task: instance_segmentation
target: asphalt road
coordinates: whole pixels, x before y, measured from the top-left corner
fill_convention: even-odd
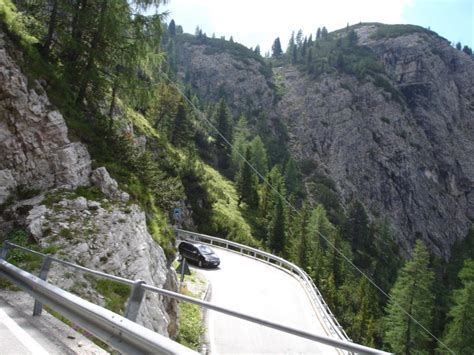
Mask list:
[[[26,355],[30,354],[37,355],[67,355],[71,354],[103,355],[109,353],[99,348],[88,339],[45,312],[39,317],[32,317],[33,299],[28,295],[22,292],[14,292],[1,290],[0,295],[0,354],[5,355]]]
[[[213,248],[221,259],[221,266],[217,269],[199,269],[208,279],[211,284],[211,302],[215,304],[258,317],[317,334],[328,336],[320,322],[308,297],[302,285],[293,277],[287,273],[274,267],[247,257],[218,248]],[[207,322],[210,352],[214,354],[338,354],[334,348],[229,316],[213,311],[207,311]]]

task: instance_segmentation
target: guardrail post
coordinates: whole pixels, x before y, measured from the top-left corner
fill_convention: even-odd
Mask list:
[[[127,304],[125,312],[124,317],[130,320],[135,322],[141,305],[142,299],[143,301],[145,290],[141,287],[146,282],[142,280],[137,280],[134,284],[132,291]]]
[[[10,245],[8,241],[5,241],[3,244],[2,249],[0,251],[0,259],[4,259],[5,260],[8,254],[10,247]]]
[[[46,281],[52,260],[50,256],[51,255],[46,255],[44,259],[40,270],[39,277],[42,280]],[[37,300],[35,299],[33,311],[33,316],[40,316],[42,313],[43,308],[43,304]]]

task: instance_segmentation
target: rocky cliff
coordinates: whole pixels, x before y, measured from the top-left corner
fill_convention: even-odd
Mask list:
[[[177,50],[178,74],[181,79],[189,82],[198,95],[205,101],[218,101],[223,96],[235,115],[242,113],[252,115],[272,106],[274,99],[273,88],[273,81],[270,67],[265,64],[262,59],[250,50],[238,44],[231,44],[219,39],[206,38],[196,39],[188,35],[184,35],[177,40]]]
[[[273,68],[273,79],[277,90],[270,85],[262,86],[263,97],[278,97],[271,106],[268,100],[256,105],[268,113],[269,117],[281,117],[287,124],[290,138],[289,146],[293,156],[303,165],[313,167],[305,170],[305,181],[309,187],[317,175],[326,174],[335,182],[333,188],[345,205],[355,198],[362,200],[373,218],[387,218],[391,224],[403,251],[409,253],[416,237],[422,237],[436,254],[448,258],[453,242],[465,237],[474,216],[474,61],[469,56],[452,48],[447,41],[428,31],[402,31],[399,35],[378,36],[379,24],[356,26],[358,46],[367,49],[382,69],[379,74],[360,78],[353,74],[339,70],[329,70],[314,78],[295,66],[287,64]],[[255,98],[255,83],[270,83],[254,70],[226,71],[225,58],[221,56],[218,64],[212,65],[212,71],[224,71],[214,76],[225,77],[226,85]],[[219,57],[201,54],[206,50],[193,50],[193,62],[214,63]],[[192,73],[186,76],[199,91],[212,86],[211,76],[196,82]],[[239,81],[239,76],[246,77],[247,81]],[[319,192],[308,190],[315,195]]]
[[[145,215],[138,206],[128,203],[128,194],[120,191],[116,183],[103,167],[92,171],[89,154],[83,143],[70,141],[66,124],[61,114],[52,106],[39,82],[32,82],[24,75],[17,63],[21,58],[21,53],[14,50],[5,36],[1,34],[0,39],[0,233],[2,237],[15,228],[25,228],[41,246],[53,246],[62,259],[131,279],[140,279],[156,286],[176,290],[177,286],[175,273],[167,265],[163,251],[147,231]],[[177,314],[176,303],[152,294],[147,294],[138,319],[140,323],[165,335],[177,336]],[[50,279],[55,283],[102,304],[106,301],[90,281],[68,270],[53,269]],[[76,188],[81,186],[85,187],[93,185],[100,192],[97,198],[83,198]]]

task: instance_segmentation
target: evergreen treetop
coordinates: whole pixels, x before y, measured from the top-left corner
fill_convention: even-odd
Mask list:
[[[414,319],[430,331],[433,319],[434,297],[432,288],[434,279],[434,273],[430,267],[430,256],[427,248],[421,240],[418,240],[413,251],[412,257],[403,267],[400,271],[397,279],[390,293],[390,297],[388,305],[386,309],[387,315],[384,320],[385,326],[385,340],[390,346],[393,352],[403,354],[428,354],[431,342],[431,337]]]

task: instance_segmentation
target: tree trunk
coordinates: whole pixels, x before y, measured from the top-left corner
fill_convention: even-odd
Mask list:
[[[79,60],[81,53],[81,44],[84,28],[83,19],[87,16],[88,0],[76,0],[72,12],[72,19],[70,29],[71,44],[67,46],[62,54],[62,57],[65,64],[65,69],[69,83],[75,88],[78,84],[82,71],[79,65],[82,61]]]
[[[52,44],[53,38],[56,28],[57,19],[58,5],[58,0],[54,0],[48,28],[48,33],[45,42],[41,48],[40,52],[46,60],[49,56]]]
[[[113,120],[113,115],[116,105],[116,99],[118,88],[118,80],[114,80],[114,83],[112,89],[112,95],[111,102],[109,110],[109,129],[112,130]]]
[[[105,15],[107,10],[108,0],[102,0],[100,8],[99,17],[99,21],[97,29],[93,37],[90,48],[86,66],[84,71],[82,80],[79,89],[78,95],[75,102],[79,105],[82,105],[86,92],[88,84],[89,86],[90,80],[89,75],[94,66],[95,59],[97,51],[99,48],[102,41],[102,37],[104,29],[105,23]]]
[[[414,297],[413,292],[415,292],[416,285],[417,283],[415,279],[414,281],[411,290],[413,291],[412,292],[410,296],[410,300],[409,307],[407,311],[408,315],[409,315],[407,321],[407,327],[405,339],[405,355],[410,355],[411,353],[411,330],[412,320],[411,318],[413,305],[413,301]]]

